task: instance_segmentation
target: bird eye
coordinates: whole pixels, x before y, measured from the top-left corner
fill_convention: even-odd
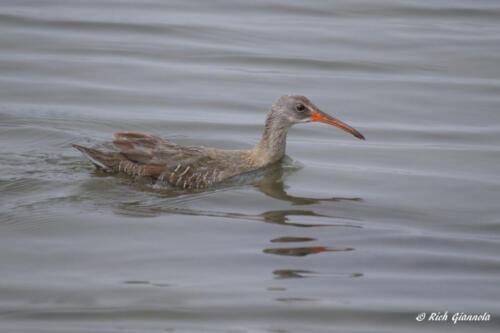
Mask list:
[[[305,110],[305,106],[304,105],[299,103],[300,104],[297,104],[295,108],[297,110],[295,111],[302,112]]]

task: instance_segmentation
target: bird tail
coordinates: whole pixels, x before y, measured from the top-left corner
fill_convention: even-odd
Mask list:
[[[86,157],[91,161],[100,169],[110,172],[114,171],[118,169],[120,163],[124,158],[122,154],[114,152],[102,152],[98,150],[74,144],[72,146],[80,151]]]

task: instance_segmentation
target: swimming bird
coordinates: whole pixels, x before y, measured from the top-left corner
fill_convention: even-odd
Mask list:
[[[131,176],[150,177],[157,182],[183,189],[201,189],[210,187],[234,176],[247,173],[263,168],[280,160],[285,155],[286,139],[289,128],[294,124],[309,122],[320,122],[335,126],[363,140],[364,136],[352,127],[323,112],[304,96],[294,95],[286,95],[279,98],[268,111],[261,139],[257,146],[248,150],[227,150],[198,146],[183,146],[159,137],[135,132],[115,132],[113,144],[120,152],[103,152],[98,150],[77,145],[73,145],[95,164],[97,168],[110,173],[124,173]]]

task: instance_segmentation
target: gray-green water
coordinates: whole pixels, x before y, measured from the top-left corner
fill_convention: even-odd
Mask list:
[[[0,2],[0,326],[2,332],[387,332],[442,331],[457,332],[498,331],[500,324],[500,3],[496,1],[181,1],[34,1],[4,0]],[[307,124],[294,127],[289,134],[287,152],[290,157],[277,172],[252,185],[240,185],[198,193],[177,195],[152,190],[127,179],[99,174],[70,144],[75,143],[110,150],[113,131],[132,130],[166,137],[183,144],[200,144],[230,149],[249,148],[258,142],[267,108],[278,96],[289,93],[304,94],[323,110],[359,129],[368,139],[364,142],[328,125]],[[489,323],[416,322],[417,313],[439,312],[491,313]]]

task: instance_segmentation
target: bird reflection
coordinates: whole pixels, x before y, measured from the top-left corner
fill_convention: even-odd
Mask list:
[[[264,253],[271,254],[287,256],[306,256],[312,254],[316,254],[324,252],[334,252],[353,251],[355,248],[330,248],[322,246],[317,246],[315,247],[305,247],[283,248],[268,248],[263,250]]]
[[[136,182],[135,185],[152,192],[156,193],[163,199],[170,199],[170,205],[165,205],[163,201],[161,203],[153,202],[151,205],[140,200],[121,202],[115,211],[118,215],[152,217],[162,215],[166,213],[175,214],[250,219],[263,221],[268,223],[288,225],[298,227],[313,227],[336,226],[359,228],[361,227],[350,222],[358,220],[346,217],[320,214],[310,210],[296,209],[274,210],[266,211],[259,214],[249,214],[230,212],[208,211],[186,208],[181,208],[179,204],[187,201],[186,191],[159,191],[150,187],[146,187],[143,183]],[[276,167],[263,178],[252,185],[263,193],[276,199],[288,201],[295,205],[303,204],[307,205],[324,201],[340,201],[345,200],[356,201],[360,201],[360,198],[346,198],[342,197],[322,198],[312,198],[291,196],[286,193],[283,175],[286,173],[283,167]],[[332,219],[346,221],[350,223],[313,223],[291,222],[291,218],[302,217],[310,217],[327,218],[330,222]],[[206,191],[198,195],[207,195],[211,191]],[[197,196],[192,196],[188,200],[194,200]],[[224,188],[220,190],[229,190],[229,188]]]
[[[340,201],[344,200],[355,201],[361,201],[361,198],[338,197],[318,198],[301,197],[289,195],[286,191],[287,186],[284,183],[284,179],[291,173],[300,169],[300,167],[292,164],[292,160],[286,155],[282,163],[280,163],[270,166],[267,171],[266,176],[260,179],[253,184],[256,189],[268,196],[278,200],[287,201],[295,205],[308,205],[326,201]]]
[[[290,217],[295,216],[305,216],[322,217],[326,217],[330,219],[339,219],[354,220],[352,219],[343,217],[318,214],[313,211],[309,210],[273,210],[271,211],[267,211],[258,215],[264,222],[276,224],[281,224],[299,227],[314,227],[337,226],[351,227],[358,228],[362,228],[356,225],[350,224],[318,223],[313,224],[309,223],[299,223],[289,222]]]
[[[153,217],[162,215],[167,213],[181,215],[205,216],[238,219],[263,221],[267,223],[287,225],[297,227],[335,227],[358,228],[362,226],[351,223],[310,223],[290,222],[289,219],[299,216],[307,216],[328,218],[328,220],[337,219],[351,221],[359,221],[351,218],[337,216],[318,214],[310,210],[276,210],[266,211],[257,215],[231,212],[207,211],[174,207],[166,207],[145,205],[139,201],[121,203],[114,212],[119,215],[139,217]]]
[[[230,191],[236,186],[251,186],[268,196],[281,201],[286,201],[294,205],[309,205],[326,201],[330,202],[347,201],[362,201],[361,198],[338,197],[318,198],[302,197],[289,195],[286,191],[285,179],[287,175],[298,170],[300,166],[294,165],[289,157],[285,157],[281,163],[277,163],[264,170],[260,170],[257,174],[249,175],[232,184],[226,184],[220,187],[204,191],[183,191],[154,187],[150,182],[151,180],[138,179],[134,180],[128,177],[129,181],[144,192],[150,192],[155,194],[159,200],[147,195],[143,199],[119,202],[114,211],[120,215],[140,217],[152,217],[167,214],[175,214],[219,217],[236,219],[257,220],[269,223],[287,225],[297,227],[322,227],[331,226],[362,228],[354,223],[359,220],[347,217],[320,214],[311,209],[289,209],[264,211],[258,214],[248,214],[236,212],[214,211],[209,211],[190,208],[185,208],[187,202],[198,200],[216,191]],[[300,221],[300,217],[310,217],[317,218],[323,223],[312,223],[308,221]],[[109,193],[103,193],[107,196],[97,192],[95,197],[106,198]],[[336,224],[338,220],[342,221]]]
[[[298,278],[302,278],[309,277],[314,274],[316,273],[308,270],[302,270],[284,269],[280,269],[282,270],[277,270],[273,271],[273,275],[278,279]]]
[[[280,237],[270,240],[270,242],[274,243],[278,243],[297,242],[306,242],[313,241],[317,240],[315,238],[305,237],[297,237],[283,236],[285,237]]]
[[[294,302],[315,302],[319,300],[315,298],[291,297],[281,297],[279,298],[275,298],[276,301],[281,302],[291,303]]]
[[[121,215],[146,216],[156,216],[167,214],[204,216],[261,221],[268,223],[303,228],[332,227],[362,228],[357,219],[347,217],[322,214],[316,212],[312,209],[287,209],[269,210],[255,214],[247,214],[238,212],[220,211],[208,211],[199,209],[185,208],[186,204],[200,199],[216,191],[227,191],[238,185],[234,185],[201,192],[177,191],[162,191],[148,187],[147,190],[156,193],[161,200],[151,200],[151,196],[146,196],[144,200],[129,201],[121,203],[116,212]],[[310,205],[322,202],[362,201],[362,198],[335,197],[323,198],[314,198],[294,196],[287,194],[284,180],[289,173],[297,170],[298,168],[287,163],[275,165],[258,179],[254,179],[251,184],[246,183],[242,186],[251,186],[267,196],[282,201],[286,201],[293,205]],[[314,246],[306,246],[271,247],[262,249],[262,254],[289,257],[310,257],[315,254],[354,251],[354,247],[332,247],[321,244]],[[285,279],[319,277],[348,278],[361,277],[363,273],[320,273],[302,269],[277,269],[272,272],[275,279]],[[288,244],[319,241],[317,238],[299,236],[279,236],[269,241],[275,245],[282,243]],[[135,183],[144,188],[147,185]],[[288,301],[291,299],[283,298],[282,301]]]
[[[289,279],[300,278],[323,277],[347,278],[350,278],[364,277],[364,273],[320,273],[308,270],[294,269],[279,269],[272,272],[275,279]]]

